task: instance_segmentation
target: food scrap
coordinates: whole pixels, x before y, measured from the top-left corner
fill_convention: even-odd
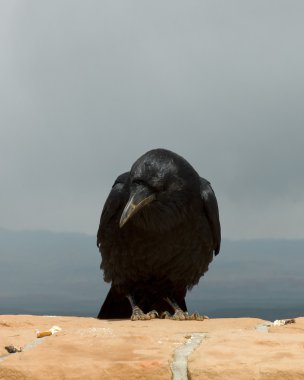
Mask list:
[[[48,336],[55,334],[60,331],[63,330],[58,326],[51,326],[53,327],[49,329],[50,330],[39,332],[41,331],[38,331],[36,332],[37,336],[37,338],[40,338]]]

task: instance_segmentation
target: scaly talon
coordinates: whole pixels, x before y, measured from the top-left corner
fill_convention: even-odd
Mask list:
[[[181,309],[180,309],[176,310],[176,311],[172,317],[172,319],[177,320],[186,320],[187,318],[186,312],[185,314]]]
[[[132,321],[145,320],[149,320],[154,319],[158,317],[158,314],[156,310],[152,310],[152,311],[146,314],[137,306],[135,306],[132,313],[131,318]]]
[[[148,313],[146,314],[151,317],[150,318],[150,319],[154,319],[159,318],[159,315],[157,311],[155,310],[153,310]]]
[[[194,313],[190,315],[189,315],[187,319],[189,320],[193,320],[202,321],[206,319],[209,319],[209,317],[204,315],[200,315],[199,313]]]
[[[163,311],[165,312],[162,312],[160,318],[163,319],[172,319],[172,315],[167,311]]]

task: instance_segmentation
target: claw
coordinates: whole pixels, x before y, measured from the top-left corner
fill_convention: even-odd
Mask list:
[[[185,313],[181,310],[176,310],[176,311],[172,317],[172,319],[177,320],[186,320],[188,315],[189,314]]]
[[[184,313],[182,310],[178,310],[173,314],[175,315],[172,315],[167,311],[162,312],[160,318],[164,319],[179,320],[186,320],[188,315],[188,313]]]
[[[156,310],[153,310],[146,314],[137,306],[135,306],[132,313],[131,318],[132,321],[145,320],[149,320],[157,318],[159,316]]]
[[[172,315],[167,311],[163,311],[165,312],[162,312],[160,318],[163,319],[172,319]]]
[[[148,313],[146,314],[151,317],[150,318],[150,319],[154,319],[159,318],[159,315],[157,311],[155,310],[153,310]]]
[[[131,318],[132,321],[143,320],[151,319],[145,314],[144,314],[142,310],[137,306],[136,305],[133,309],[132,313]]]
[[[199,313],[194,313],[190,315],[189,314],[187,319],[189,320],[193,320],[202,321],[206,319],[209,319],[209,317],[204,315],[200,315]]]
[[[199,313],[194,313],[190,315],[189,316],[188,312],[184,312],[180,309],[177,309],[174,314],[175,315],[172,315],[167,311],[161,313],[160,318],[165,319],[169,319],[179,321],[189,320],[193,320],[202,321],[206,319],[210,319],[208,317],[204,315],[200,315]]]

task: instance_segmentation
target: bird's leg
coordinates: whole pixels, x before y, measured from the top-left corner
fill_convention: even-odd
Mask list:
[[[174,313],[172,317],[168,312],[163,313],[161,317],[176,320],[198,320],[200,321],[208,318],[207,316],[201,315],[198,313],[194,313],[191,315],[188,314],[188,312],[184,312],[174,300],[172,300],[168,297],[166,297],[165,300],[173,309]]]
[[[127,299],[129,300],[132,310],[131,320],[133,321],[142,320],[148,320],[153,319],[158,317],[158,315],[157,311],[153,310],[146,314],[143,312],[139,306],[137,306],[134,297],[131,295],[127,295]]]
[[[163,299],[173,308],[174,312],[174,313],[172,316],[169,312],[165,312],[162,314],[162,318],[178,320],[185,320],[188,315],[188,313],[183,311],[176,302],[172,300],[168,297],[167,297]]]

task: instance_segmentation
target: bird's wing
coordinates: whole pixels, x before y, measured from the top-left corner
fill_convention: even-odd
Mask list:
[[[201,196],[203,201],[204,209],[211,227],[214,243],[214,252],[216,256],[220,250],[221,238],[221,229],[219,217],[219,213],[217,200],[214,192],[209,182],[205,178],[200,178],[200,184],[201,182],[200,188]]]
[[[127,199],[127,194],[124,188],[129,176],[129,172],[125,172],[119,176],[116,180],[113,185],[110,193],[104,205],[100,219],[99,228],[97,234],[97,245],[99,248],[100,244],[103,230],[110,224],[112,219],[118,217],[117,213],[123,209],[125,203],[125,199]]]

